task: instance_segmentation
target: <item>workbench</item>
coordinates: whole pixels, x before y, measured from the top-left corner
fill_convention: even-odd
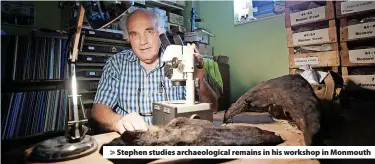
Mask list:
[[[304,140],[302,134],[294,131],[287,130],[288,126],[284,124],[274,122],[272,123],[264,123],[266,124],[260,123],[253,124],[245,123],[239,123],[229,124],[225,126],[236,126],[240,125],[247,126],[254,126],[266,130],[272,131],[281,136],[285,141],[285,142],[277,146],[299,146],[304,145]],[[63,162],[58,163],[61,164],[81,164],[85,163],[94,164],[108,164],[117,163],[117,161],[114,162],[104,158],[99,152],[101,146],[105,143],[107,143],[120,136],[118,133],[113,132],[111,133],[107,133],[93,136],[97,141],[99,146],[98,150],[94,153],[84,157],[74,160]],[[228,160],[218,162],[220,163],[226,163],[231,164],[246,163],[269,164],[275,164],[273,163],[282,164],[292,163],[295,164],[319,164],[318,160],[288,160],[284,159],[280,160],[253,159],[238,159],[236,160]],[[167,162],[168,163],[186,163],[190,161],[190,163],[195,163],[200,160],[194,160],[162,159],[150,161],[140,160],[128,160],[124,159],[118,162],[121,163],[163,163]],[[28,156],[32,150],[32,148],[26,149],[26,156]],[[259,119],[259,116],[255,117]]]

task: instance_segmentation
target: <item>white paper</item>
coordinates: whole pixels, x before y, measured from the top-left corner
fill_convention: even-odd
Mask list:
[[[374,37],[375,35],[375,22],[368,22],[370,23],[366,23],[354,25],[348,26],[348,39],[353,39],[369,37]]]
[[[358,12],[363,11],[370,10],[375,8],[375,2],[373,1],[348,1],[346,2],[342,2],[341,5],[341,14],[346,14]]]
[[[350,63],[375,63],[375,48],[370,48],[368,49],[350,50],[349,53],[349,59]]]
[[[319,60],[318,57],[308,57],[306,58],[294,58],[295,65],[301,66],[306,65],[314,65],[319,64]]]
[[[326,18],[325,11],[325,6],[321,6],[323,7],[312,8],[314,9],[305,10],[300,12],[292,13],[290,15],[291,21],[291,25],[294,25],[309,22],[315,21],[319,20],[324,19]]]
[[[329,36],[329,29],[327,28],[325,29],[315,30],[311,31],[296,33],[293,34],[293,42],[294,46],[307,44],[311,44],[324,42],[328,42],[330,41]]]
[[[301,69],[305,71],[300,74],[304,79],[305,79],[311,84],[318,84],[322,82],[326,77],[328,74],[328,73],[320,71],[316,71],[311,68],[311,66],[307,65],[301,67],[298,69]]]

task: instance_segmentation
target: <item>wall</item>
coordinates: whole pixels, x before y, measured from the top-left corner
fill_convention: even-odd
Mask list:
[[[234,26],[233,15],[233,1],[195,1],[194,4],[198,13],[204,20],[198,26],[209,30],[216,36],[211,38],[210,44],[214,46],[214,51],[215,55],[222,55],[229,56],[231,87],[231,96],[232,102],[235,101],[250,88],[262,81],[277,77],[288,73],[288,61],[286,37],[286,32],[284,24],[284,19],[283,15],[272,18],[236,26]],[[191,8],[191,1],[186,7],[184,14],[186,27],[190,27],[189,19]]]
[[[62,25],[61,24],[61,10],[58,6],[58,1],[36,1],[32,2],[29,2],[34,4],[35,5],[36,13],[35,21],[36,25],[36,29],[42,28],[53,29],[61,29]],[[17,26],[9,25],[2,25],[1,28],[3,30],[9,34],[26,35],[30,33],[31,28]]]

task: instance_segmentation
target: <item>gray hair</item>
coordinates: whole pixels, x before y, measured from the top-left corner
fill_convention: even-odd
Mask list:
[[[125,14],[120,20],[120,28],[123,32],[123,38],[126,40],[130,40],[128,39],[128,35],[127,24],[129,23],[127,18],[131,16],[135,13],[136,10],[143,10],[144,12],[148,12],[152,15],[153,23],[155,24],[156,30],[161,34],[166,32],[165,26],[166,28],[167,23],[157,12],[155,9],[151,8],[146,9],[140,8],[142,9],[129,9],[129,14]]]

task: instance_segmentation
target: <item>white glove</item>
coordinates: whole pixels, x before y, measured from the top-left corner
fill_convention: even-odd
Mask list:
[[[124,116],[117,122],[115,126],[117,130],[120,134],[124,133],[126,131],[147,131],[148,129],[148,127],[146,123],[142,117],[137,113],[131,113]]]

